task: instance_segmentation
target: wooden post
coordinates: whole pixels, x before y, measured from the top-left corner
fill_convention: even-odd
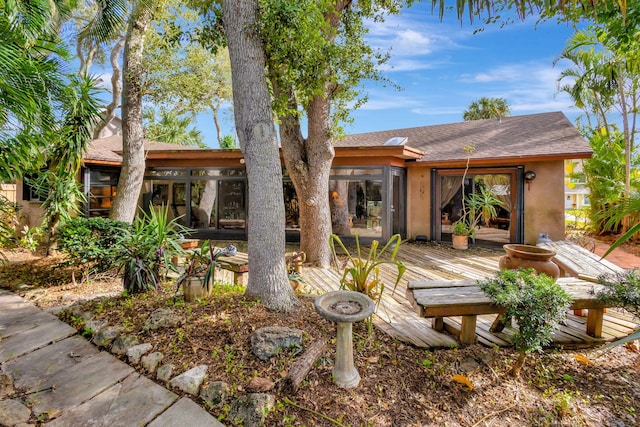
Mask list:
[[[434,317],[432,320],[432,329],[436,331],[442,331],[444,330],[444,326],[443,317]]]
[[[289,394],[296,394],[301,383],[309,372],[316,361],[324,352],[326,347],[326,340],[320,340],[314,342],[296,362],[291,367],[288,374],[285,378],[282,387],[282,391]]]
[[[466,344],[474,344],[477,340],[475,331],[476,327],[476,323],[477,315],[467,315],[462,317],[462,321],[460,335],[460,339],[461,343]]]
[[[602,338],[603,319],[604,309],[600,308],[588,308],[587,323],[587,335],[597,338]]]

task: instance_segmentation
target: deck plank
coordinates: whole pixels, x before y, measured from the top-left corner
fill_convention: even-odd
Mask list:
[[[420,317],[413,308],[410,300],[405,297],[409,282],[430,281],[465,281],[467,287],[477,287],[476,280],[488,277],[498,271],[498,262],[504,250],[471,248],[467,251],[457,251],[446,245],[428,244],[413,244],[403,243],[398,252],[398,258],[408,268],[394,293],[392,288],[396,272],[394,264],[385,264],[381,266],[381,274],[388,286],[383,295],[378,314],[374,315],[374,325],[382,331],[401,341],[422,348],[449,347],[459,345],[455,337],[449,333],[436,331],[431,328],[431,320]],[[628,313],[610,309],[604,314],[603,339],[595,339],[585,334],[586,319],[569,313],[567,324],[561,326],[554,336],[554,344],[569,347],[579,347],[592,346],[626,336],[639,326]],[[314,268],[305,266],[301,272],[306,281],[306,287],[312,293],[319,294],[338,289],[342,272],[334,267],[327,269]],[[509,346],[516,329],[507,326],[502,332],[494,333],[489,331],[496,314],[490,315],[478,315],[476,329],[478,342],[487,346]],[[592,282],[575,289],[575,297],[581,295],[593,298],[594,287]],[[460,329],[460,318],[452,317],[444,320],[450,328]],[[478,294],[469,294],[475,298]],[[566,279],[559,279],[561,284]]]

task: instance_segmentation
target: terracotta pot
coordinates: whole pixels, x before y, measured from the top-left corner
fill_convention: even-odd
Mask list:
[[[550,250],[531,245],[511,244],[502,245],[508,255],[500,257],[499,264],[500,269],[507,269],[514,270],[520,268],[531,268],[540,273],[543,273],[556,279],[560,276],[560,271],[557,265],[550,260],[557,254]]]
[[[204,279],[204,275],[200,276],[192,276],[187,278],[182,284],[184,295],[185,301],[190,302],[196,301],[196,299],[200,299],[208,297],[211,293],[211,289],[203,286]]]
[[[469,236],[465,235],[452,235],[452,240],[453,248],[455,249],[459,249],[464,250],[468,249],[468,242]]]

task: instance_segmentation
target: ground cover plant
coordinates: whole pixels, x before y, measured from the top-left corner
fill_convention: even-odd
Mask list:
[[[45,306],[68,304],[74,299],[110,292],[110,296],[89,300],[84,304],[95,316],[138,336],[141,341],[149,342],[181,371],[200,364],[208,364],[209,381],[226,381],[230,386],[230,396],[238,396],[251,390],[250,381],[257,376],[275,382],[276,407],[266,418],[266,426],[403,426],[564,425],[568,426],[637,425],[636,412],[640,406],[639,374],[633,364],[638,352],[623,345],[607,351],[550,349],[529,355],[527,368],[517,380],[509,372],[519,353],[511,349],[475,345],[454,349],[425,350],[395,340],[378,330],[371,337],[363,323],[354,325],[355,363],[363,380],[354,390],[341,390],[332,383],[331,372],[335,349],[335,325],[319,317],[312,308],[312,296],[301,296],[302,306],[287,315],[275,313],[242,296],[243,288],[217,284],[210,298],[186,304],[171,282],[161,284],[158,291],[123,296],[121,278],[110,282],[89,281],[79,286],[71,285],[70,267],[52,268],[64,259],[10,253],[11,265],[0,268],[0,283]],[[303,350],[316,340],[327,339],[329,345],[294,396],[281,393],[278,386],[299,354],[286,351],[264,363],[250,352],[250,336],[255,329],[267,325],[289,326],[303,330]],[[145,319],[157,308],[170,308],[181,319],[175,327],[152,332],[144,329]],[[208,409],[230,426],[228,402]],[[63,317],[82,331],[86,328],[77,318]]]

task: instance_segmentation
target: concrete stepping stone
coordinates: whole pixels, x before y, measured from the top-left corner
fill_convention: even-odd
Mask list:
[[[134,369],[106,352],[102,352],[94,356],[86,359],[75,366],[52,376],[48,378],[40,384],[40,391],[31,395],[29,399],[32,403],[32,410],[36,416],[54,410],[66,411],[90,399],[134,372]],[[50,389],[55,385],[55,390]]]
[[[183,397],[165,412],[149,424],[147,427],[164,427],[187,426],[200,426],[223,427],[225,426],[200,406],[187,397]]]
[[[127,377],[123,381],[112,386],[79,406],[69,410],[59,417],[47,424],[48,427],[86,426],[114,426],[145,425],[162,413],[178,399],[177,395],[169,391],[145,377],[135,373]],[[190,424],[194,426],[208,424]]]
[[[59,341],[72,335],[76,334],[77,330],[58,320],[54,322],[50,322],[42,324],[30,329],[25,330],[18,335],[14,335],[3,340],[0,349],[0,363],[2,363],[27,353],[43,347],[48,344]]]
[[[8,362],[4,365],[6,370],[13,378],[15,388],[29,392],[40,389],[43,382],[48,382],[47,379],[61,372],[65,372],[86,359],[96,355],[100,352],[82,337],[76,335],[22,356],[12,361]]]
[[[30,419],[31,413],[30,409],[19,401],[14,399],[0,400],[0,425],[5,426],[14,426],[21,423],[26,423]]]

